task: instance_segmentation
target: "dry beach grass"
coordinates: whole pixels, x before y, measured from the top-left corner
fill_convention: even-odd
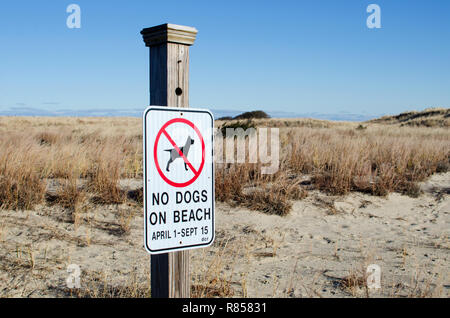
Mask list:
[[[267,201],[268,211],[282,215],[289,212],[284,206],[271,211],[274,202],[305,197],[305,193],[299,189],[299,177],[310,176],[311,187],[335,194],[346,194],[352,190],[379,195],[385,195],[394,191],[414,196],[420,194],[417,184],[436,172],[445,172],[449,169],[450,140],[447,128],[422,128],[392,127],[381,125],[358,126],[353,123],[329,123],[319,128],[313,127],[318,121],[306,120],[293,122],[297,126],[292,127],[289,120],[277,120],[286,123],[286,127],[281,127],[281,161],[279,171],[273,175],[260,175],[260,164],[246,164],[218,165],[216,178],[217,200],[222,201],[236,201],[253,207],[249,202],[254,202],[259,210],[263,201]],[[124,203],[125,195],[118,187],[120,179],[140,178],[142,174],[142,155],[140,121],[134,118],[122,119],[91,118],[87,119],[65,118],[40,119],[26,118],[2,118],[0,125],[0,169],[1,174],[0,197],[3,209],[29,209],[43,200],[49,179],[65,183],[63,196],[67,203],[79,200],[79,190],[91,194],[91,200],[106,204]],[[243,194],[243,188],[247,186],[266,186],[273,183],[272,198],[256,194]],[[271,125],[275,120],[271,119],[266,121],[260,121],[257,125]]]
[[[216,164],[217,238],[213,248],[193,252],[193,297],[265,296],[286,297],[350,296],[367,295],[361,280],[367,262],[379,261],[392,270],[386,274],[392,284],[385,288],[383,296],[448,296],[448,272],[430,267],[419,254],[428,254],[433,263],[448,269],[448,202],[450,151],[450,134],[446,126],[426,127],[399,124],[334,122],[305,119],[255,119],[255,126],[279,127],[280,131],[280,169],[273,175],[261,175],[260,164]],[[137,118],[48,118],[0,117],[0,270],[0,296],[144,297],[149,295],[148,257],[142,249],[142,141],[141,120]],[[382,231],[377,222],[387,222],[392,232],[373,234],[382,244],[371,248],[370,239],[348,240],[336,234],[336,238],[329,238],[324,230],[322,221],[338,226],[355,230],[363,223]],[[65,288],[66,266],[73,262],[82,263],[85,289],[76,291]],[[418,238],[414,236],[417,227],[430,227],[432,231]],[[404,238],[392,244],[385,243],[399,236]],[[389,252],[379,252],[380,246],[384,246]],[[399,254],[404,264],[397,264]],[[329,268],[323,262],[335,264]],[[437,179],[428,179],[436,173]],[[309,220],[308,227],[302,225]]]

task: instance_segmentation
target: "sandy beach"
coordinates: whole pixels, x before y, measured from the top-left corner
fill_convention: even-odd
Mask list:
[[[356,193],[343,196],[331,196],[312,190],[307,198],[294,202],[291,213],[286,216],[272,215],[220,203],[216,207],[216,240],[212,247],[191,251],[191,265],[193,296],[250,297],[448,297],[450,293],[449,260],[450,198],[450,173],[435,175],[420,185],[424,192],[420,197],[414,198],[394,193],[385,198]],[[65,210],[57,206],[42,205],[31,211],[0,211],[0,297],[116,297],[123,296],[148,297],[149,281],[149,256],[143,248],[143,226],[142,207],[128,203],[119,205],[101,206],[85,212],[89,221],[75,226]],[[381,290],[368,290],[362,280],[368,264],[378,264],[381,269]],[[77,264],[81,269],[81,289],[68,289],[66,285],[69,264]],[[131,190],[139,185],[139,180],[121,182]],[[128,221],[118,222],[126,210],[131,216]],[[124,224],[129,224],[129,233],[123,234]]]

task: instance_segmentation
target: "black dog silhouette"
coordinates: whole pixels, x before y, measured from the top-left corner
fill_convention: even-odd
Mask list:
[[[174,148],[164,150],[170,152],[170,157],[167,164],[166,169],[166,171],[170,172],[169,171],[169,165],[176,159],[181,157],[178,151]],[[180,150],[187,159],[187,157],[188,153],[191,145],[194,144],[194,140],[189,136],[188,136],[187,140],[184,146],[183,147],[179,147]],[[187,165],[185,162],[185,168],[186,172],[188,170]]]

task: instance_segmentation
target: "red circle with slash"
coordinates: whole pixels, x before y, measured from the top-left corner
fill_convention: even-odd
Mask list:
[[[200,132],[198,128],[190,121],[182,118],[176,118],[169,121],[163,125],[156,136],[154,147],[154,159],[157,170],[162,179],[170,185],[176,187],[185,187],[193,183],[200,175],[205,163],[205,145],[203,137]],[[194,176],[190,180],[181,183],[170,180],[162,171],[159,164],[157,156],[157,148],[160,138],[163,133],[165,136],[187,165],[194,174]],[[191,127],[195,131],[199,138],[201,142],[202,150],[202,161],[199,168],[195,169],[167,132],[166,128],[175,123],[182,123],[187,125]]]

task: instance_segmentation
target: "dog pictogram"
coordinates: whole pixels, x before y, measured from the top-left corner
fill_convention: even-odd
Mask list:
[[[167,163],[166,170],[166,171],[170,172],[169,167],[170,165],[174,160],[178,158],[182,158],[182,157],[176,148],[171,148],[173,149],[165,149],[165,151],[170,152],[170,157]],[[179,149],[183,155],[187,158],[189,152],[190,146],[194,144],[194,141],[189,135],[184,146],[180,147],[179,148]],[[187,163],[185,161],[184,165],[187,172],[188,170]]]
[[[185,187],[193,183],[200,175],[205,164],[205,143],[202,135],[197,127],[190,121],[184,118],[174,118],[164,123],[156,135],[153,148],[153,154],[155,166],[158,173],[165,182],[174,187]],[[181,127],[180,124],[186,125],[193,129],[195,133],[194,136],[190,133],[184,133],[184,136],[189,137],[184,146],[180,147],[176,143],[171,136],[172,133],[175,136],[181,133],[182,130],[177,130]],[[186,173],[178,174],[171,176],[171,179],[163,173],[172,172],[169,170],[172,162],[176,159],[181,157],[185,163]],[[167,146],[158,150],[158,145],[162,135],[164,136],[173,148],[168,149]],[[160,164],[160,161],[166,163],[166,169],[161,169]],[[191,158],[192,162],[187,158],[188,151]],[[167,153],[171,156],[168,158]],[[193,146],[194,142],[195,138],[195,146]],[[192,173],[188,173],[189,169]],[[201,152],[201,158],[199,156]],[[178,124],[175,126],[171,125]],[[186,129],[187,127],[182,128]]]

